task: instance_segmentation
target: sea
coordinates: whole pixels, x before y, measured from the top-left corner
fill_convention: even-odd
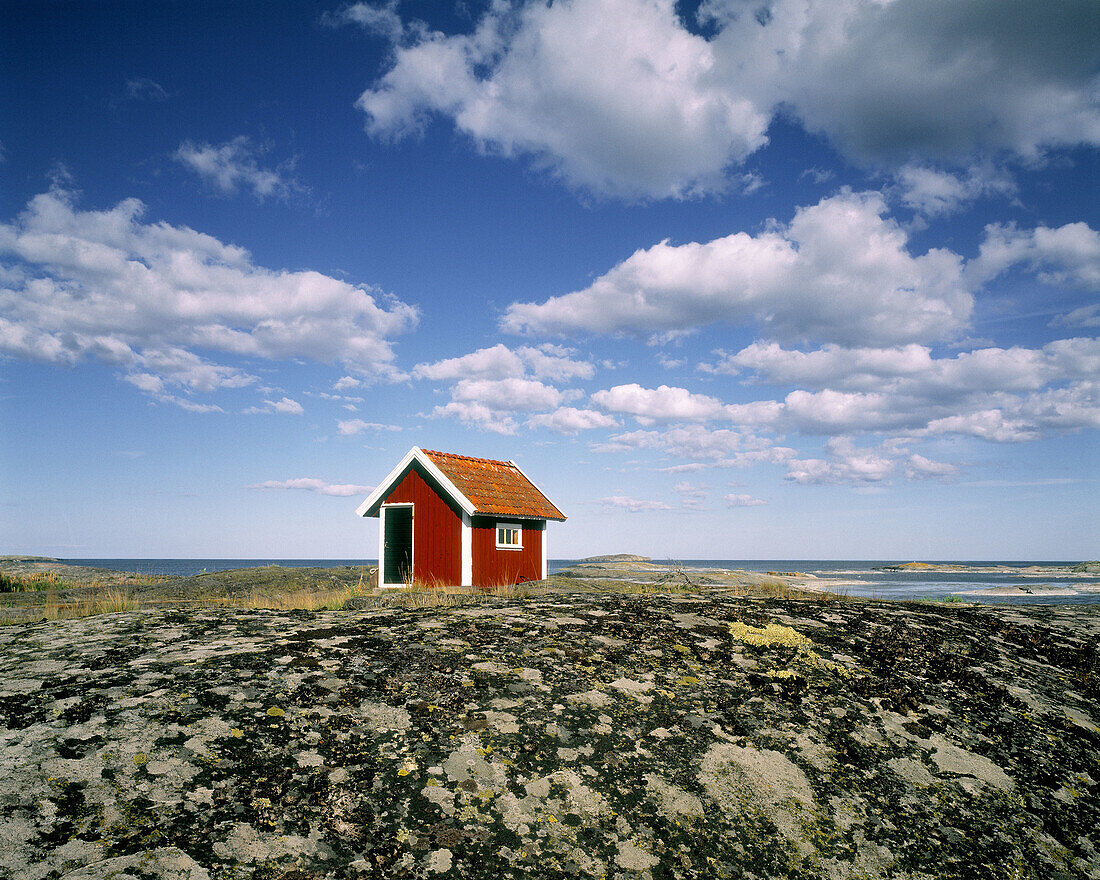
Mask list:
[[[1100,577],[1066,573],[1075,562],[1043,561],[940,561],[931,564],[966,566],[966,570],[909,569],[887,570],[907,560],[762,560],[724,559],[653,561],[683,567],[687,570],[714,568],[766,573],[771,572],[814,574],[820,586],[842,595],[890,600],[938,600],[957,599],[973,602],[1005,604],[1100,604]],[[70,564],[163,576],[189,576],[206,572],[266,566],[305,567],[376,566],[377,559],[184,559],[152,558],[109,559],[64,559]],[[548,559],[549,574],[575,564],[578,560]],[[980,571],[1004,567],[1011,571]]]

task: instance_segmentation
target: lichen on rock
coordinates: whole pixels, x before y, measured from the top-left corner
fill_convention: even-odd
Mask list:
[[[588,592],[484,603],[473,608],[377,609],[333,613],[171,609],[0,628],[0,877],[34,880],[199,880],[442,877],[500,880],[516,877],[634,878],[765,877],[1091,877],[1100,873],[1100,740],[1091,719],[1100,718],[1099,608],[980,609],[684,595],[609,596]]]

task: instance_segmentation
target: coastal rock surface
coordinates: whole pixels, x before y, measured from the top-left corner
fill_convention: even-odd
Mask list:
[[[3,627],[0,638],[0,877],[81,880],[116,878],[435,878],[992,877],[1100,877],[1100,607],[1080,606],[955,608],[881,603],[738,598],[720,594],[633,596],[565,593],[452,607],[319,613],[166,609]]]

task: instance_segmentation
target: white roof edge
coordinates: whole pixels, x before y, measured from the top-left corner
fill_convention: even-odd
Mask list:
[[[547,501],[561,513],[562,513],[563,520],[568,518],[549,498],[545,493],[514,460],[510,460],[508,463],[515,467],[531,484]],[[530,518],[545,519],[544,517],[532,517]]]
[[[428,472],[465,512],[472,515],[476,512],[474,505],[439,469],[418,446],[413,446],[397,465],[356,510],[357,516],[364,516],[388,494],[407,467],[415,460]]]

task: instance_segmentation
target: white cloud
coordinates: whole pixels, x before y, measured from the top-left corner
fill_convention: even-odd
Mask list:
[[[662,421],[705,420],[720,417],[725,409],[720,401],[708,396],[690,392],[685,388],[662,385],[655,389],[644,388],[636,383],[631,383],[596,392],[590,396],[596,405],[610,412],[632,415],[643,422]]]
[[[722,32],[714,42],[725,73],[759,104],[782,103],[811,130],[823,132],[848,155],[867,159],[924,156],[965,157],[978,150],[992,154],[1005,149],[1033,158],[1050,145],[1100,142],[1100,119],[1095,100],[1095,11],[1088,0],[1052,5],[1025,3],[1005,5],[997,0],[958,0],[947,5],[931,0],[884,4],[871,0],[783,0],[769,4],[766,16],[747,15],[740,4],[715,0],[707,7],[718,14]]]
[[[298,402],[286,397],[276,401],[270,400],[265,400],[263,407],[250,407],[242,411],[247,414],[278,414],[299,415],[303,414],[304,410]]]
[[[517,423],[509,414],[496,410],[479,402],[463,401],[452,401],[447,404],[435,407],[429,415],[433,418],[454,418],[466,424],[496,433],[507,435],[516,434]]]
[[[894,474],[897,464],[897,458],[883,449],[859,448],[848,438],[835,437],[826,442],[826,448],[829,454],[829,460],[813,459],[791,461],[786,478],[801,484],[854,484],[879,483],[887,480]]]
[[[592,410],[584,410],[572,407],[560,407],[553,411],[532,416],[527,422],[528,427],[545,427],[562,434],[574,434],[583,430],[613,427],[619,424],[614,418],[603,413]]]
[[[1037,275],[1044,283],[1075,286],[1092,291],[1100,291],[1100,232],[1080,221],[1057,228],[1040,227],[1030,230],[1021,230],[1012,225],[987,225],[978,258],[968,267],[968,271],[981,280],[990,279],[1019,264],[1023,264]]]
[[[146,77],[138,77],[126,81],[126,95],[130,100],[160,103],[168,99],[168,93],[162,86],[153,80]]]
[[[416,378],[450,383],[451,402],[434,408],[430,416],[437,418],[452,418],[498,433],[513,434],[518,426],[511,413],[544,411],[526,421],[529,427],[546,427],[561,433],[574,433],[580,430],[617,424],[614,419],[596,412],[561,406],[563,402],[579,395],[578,391],[560,390],[542,380],[557,381],[591,377],[595,370],[590,362],[573,359],[573,350],[551,344],[522,347],[514,351],[502,343],[460,356],[415,366],[411,374]]]
[[[335,391],[342,391],[351,389],[362,386],[362,382],[354,377],[350,376],[343,376],[335,383],[333,387]]]
[[[751,369],[759,380],[774,384],[801,384],[816,388],[839,388],[845,390],[878,389],[902,394],[952,398],[973,392],[1036,390],[1052,382],[1089,379],[1100,371],[1100,339],[1076,338],[1054,341],[1039,349],[993,347],[961,353],[953,358],[932,358],[930,348],[914,345],[889,349],[851,348],[829,345],[813,351],[786,350],[774,343],[755,342],[734,355],[724,354],[712,371],[734,373]]]
[[[922,479],[945,479],[957,476],[959,472],[959,468],[949,463],[933,461],[919,454],[914,453],[909,456],[905,463],[906,477],[911,480]]]
[[[477,403],[499,412],[534,411],[558,406],[564,400],[562,392],[550,386],[532,379],[507,378],[503,379],[462,379],[452,387],[452,396],[455,401]]]
[[[1092,0],[1071,0],[1051,5],[980,0],[881,2],[877,0],[776,0],[753,10],[737,0],[709,0],[700,10],[701,23],[715,34],[708,40],[685,29],[671,0],[574,0],[547,4],[534,2],[491,5],[469,34],[449,35],[401,23],[391,6],[355,5],[342,15],[391,41],[393,66],[358,99],[370,132],[383,138],[423,131],[432,115],[444,116],[481,148],[508,156],[526,156],[572,185],[603,194],[629,197],[675,197],[728,188],[731,168],[765,144],[768,125],[779,112],[800,120],[808,130],[822,133],[847,156],[861,161],[925,164],[930,160],[950,160],[966,168],[975,155],[1015,154],[1033,160],[1053,146],[1100,143]],[[943,212],[964,197],[946,181],[915,181],[911,197],[924,208]]]
[[[340,497],[347,497],[365,495],[373,491],[374,487],[354,484],[332,484],[317,478],[295,478],[282,481],[271,480],[246,486],[245,489],[258,490],[304,490],[326,495]]]
[[[366,431],[402,431],[400,426],[369,422],[359,419],[353,419],[351,420],[342,420],[337,422],[337,430],[340,435],[349,436],[357,435]]]
[[[737,493],[724,495],[724,500],[728,508],[739,508],[766,505],[766,501],[752,496],[748,494],[738,494]]]
[[[601,498],[595,502],[607,509],[615,509],[633,513],[660,510],[669,510],[673,509],[666,503],[661,501],[638,499],[629,496],[618,495]]]
[[[414,378],[442,381],[454,381],[468,379],[491,379],[521,378],[529,374],[535,378],[556,381],[565,381],[575,378],[590,378],[594,373],[594,366],[589,362],[571,359],[572,350],[548,343],[537,347],[522,347],[514,351],[500,342],[496,346],[476,350],[468,354],[431,363],[416,364],[412,372]]]
[[[422,363],[415,366],[412,371],[413,378],[427,379],[435,381],[453,381],[463,379],[491,379],[495,380],[524,376],[525,369],[521,358],[502,343],[488,348],[481,349],[459,357],[445,359],[434,363]]]
[[[890,348],[849,348],[830,344],[811,352],[784,349],[778,343],[757,341],[733,355],[723,352],[718,363],[707,368],[707,372],[738,374],[743,370],[752,370],[762,380],[776,384],[810,384],[821,387],[840,382],[846,389],[879,388],[886,381],[900,377],[912,376],[928,369],[931,363],[930,348],[914,344]]]
[[[988,166],[972,166],[962,175],[924,165],[910,163],[901,167],[895,174],[903,204],[928,217],[953,214],[982,196],[995,194],[1010,195],[1015,192],[1015,184],[1005,173]]]
[[[549,343],[545,343],[537,347],[521,347],[517,352],[535,378],[551,381],[565,382],[574,379],[589,379],[595,374],[594,365],[590,361],[577,360],[571,356],[576,353],[571,349]]]
[[[383,6],[373,6],[364,2],[354,3],[336,12],[327,12],[322,15],[322,23],[334,27],[346,24],[355,24],[386,38],[396,41],[403,35],[404,27],[396,12],[397,0],[392,0]]]
[[[693,484],[686,481],[682,481],[674,485],[673,490],[681,498],[681,506],[686,509],[699,510],[705,509],[705,504],[709,489],[709,486],[701,484]]]
[[[962,258],[948,251],[935,249],[915,258],[909,254],[906,232],[895,222],[884,217],[886,206],[880,194],[844,192],[798,210],[789,226],[774,226],[754,237],[740,232],[703,244],[672,245],[666,242],[638,251],[584,289],[537,303],[513,303],[500,321],[504,331],[519,333],[680,333],[709,324],[755,322],[768,335],[781,339],[814,339],[841,344],[891,345],[947,338],[966,327],[974,300],[964,280]]]
[[[826,442],[827,460],[817,459],[791,460],[786,478],[803,485],[846,485],[865,486],[887,483],[900,473],[910,480],[949,479],[958,475],[958,468],[949,463],[935,461],[911,451],[899,440],[889,440],[876,447],[859,447],[848,437],[833,437]]]
[[[152,387],[151,374],[191,392],[252,384],[256,378],[234,367],[207,362],[196,350],[278,361],[296,357],[323,363],[339,362],[367,377],[397,378],[390,337],[411,329],[417,323],[417,309],[368,289],[312,271],[274,270],[255,265],[247,251],[185,227],[142,222],[143,204],[131,198],[106,211],[76,210],[69,194],[56,190],[34,197],[20,217],[0,227],[0,354],[67,365],[92,357],[142,376],[134,384]]]
[[[177,162],[195,173],[209,186],[224,195],[234,195],[241,189],[249,190],[259,200],[269,197],[285,199],[297,193],[302,193],[306,190],[292,175],[294,161],[285,162],[274,169],[261,167],[257,159],[264,151],[254,146],[247,137],[240,136],[219,145],[186,141],[181,144],[173,156]]]
[[[532,3],[513,9],[495,3],[470,34],[450,36],[421,29],[395,47],[393,66],[357,103],[367,115],[367,129],[375,135],[399,137],[423,130],[431,113],[444,115],[483,148],[507,155],[526,155],[573,186],[629,198],[679,196],[725,188],[722,173],[726,166],[747,156],[766,142],[767,115],[714,79],[714,46],[682,28],[670,0],[582,0],[551,4]]]
[[[1052,326],[1069,326],[1100,327],[1100,303],[1095,303],[1072,310],[1063,316],[1059,316],[1052,322]]]

